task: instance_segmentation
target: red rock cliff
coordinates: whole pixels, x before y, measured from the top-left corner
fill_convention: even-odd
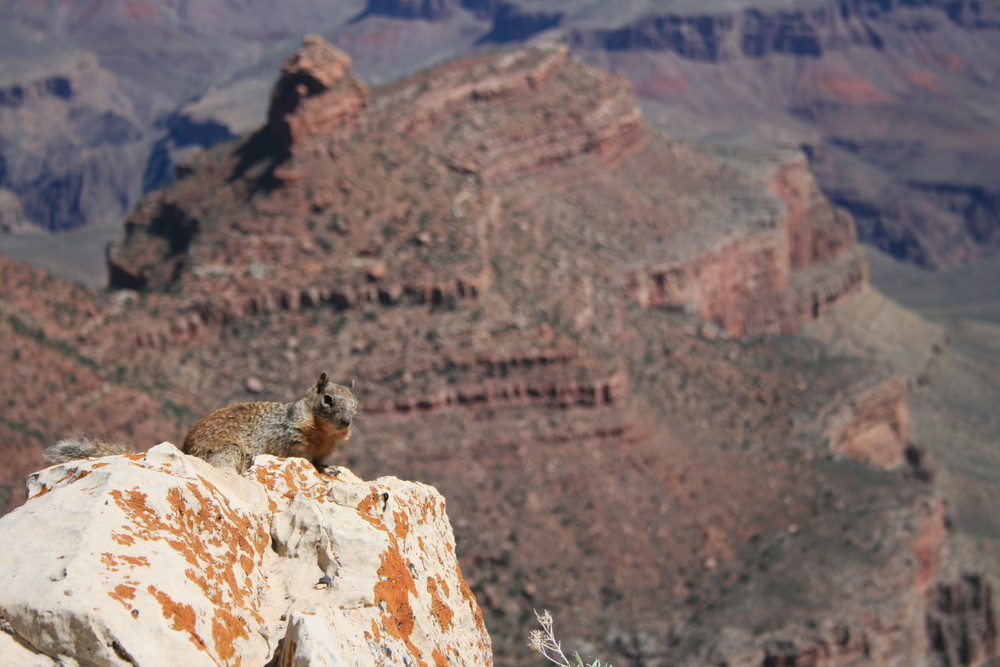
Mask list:
[[[781,204],[771,219],[753,229],[736,229],[723,235],[705,251],[693,253],[668,264],[655,265],[630,275],[628,288],[634,299],[643,306],[682,309],[714,323],[731,336],[743,336],[769,332],[795,332],[803,322],[817,318],[827,306],[860,290],[867,282],[867,265],[857,245],[850,216],[834,208],[816,187],[804,157],[800,156],[775,168],[767,179],[768,186],[779,196]]]

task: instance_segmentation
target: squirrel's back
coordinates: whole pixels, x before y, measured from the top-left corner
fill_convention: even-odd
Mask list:
[[[197,422],[186,435],[182,449],[186,453],[201,457],[218,467],[230,467],[242,471],[248,467],[254,456],[281,448],[275,437],[282,429],[282,414],[287,412],[287,404],[261,401],[233,404],[216,410]]]

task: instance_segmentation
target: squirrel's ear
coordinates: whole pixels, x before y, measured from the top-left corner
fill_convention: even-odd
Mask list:
[[[325,386],[326,386],[328,377],[326,372],[322,372],[316,384],[316,389],[318,393],[323,393]]]
[[[353,378],[350,380],[349,389],[353,390],[355,386],[355,379]]]

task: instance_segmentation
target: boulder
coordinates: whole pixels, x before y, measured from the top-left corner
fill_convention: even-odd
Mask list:
[[[476,601],[461,575],[443,497],[432,487],[388,477],[365,483],[344,468],[324,475],[303,459],[260,456],[245,477],[219,470],[164,443],[144,453],[76,461],[48,468],[29,477],[29,502],[0,520],[0,579],[0,664],[171,665],[181,664],[262,665],[277,658],[281,664],[420,665],[492,664],[491,644]]]

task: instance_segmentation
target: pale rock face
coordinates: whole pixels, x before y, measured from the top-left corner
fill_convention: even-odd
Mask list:
[[[8,631],[0,632],[0,657],[4,664],[22,667],[54,667],[59,664],[53,659],[41,654],[36,653],[29,648],[22,645]]]
[[[282,665],[489,665],[492,661],[490,643],[477,603],[462,578],[442,497],[432,487],[388,477],[366,483],[342,468],[337,476],[321,475],[305,460],[260,456],[245,478],[213,467],[164,443],[146,453],[73,462],[45,469],[29,478],[29,501],[0,521],[0,664],[47,665],[56,663],[96,665],[265,664],[278,654]]]

